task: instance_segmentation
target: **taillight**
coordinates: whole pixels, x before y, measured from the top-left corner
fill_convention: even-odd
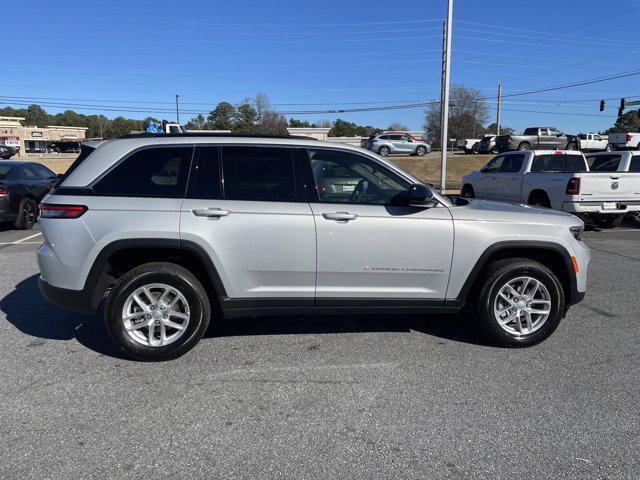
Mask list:
[[[323,185],[319,182],[317,182],[316,185],[317,192],[321,195],[325,194],[325,190]]]
[[[567,185],[566,192],[567,195],[579,195],[580,189],[580,178],[578,177],[576,178],[571,178],[568,183]]]
[[[626,141],[628,142],[632,141],[632,137],[633,138],[631,134],[627,134]]]
[[[43,218],[78,218],[84,214],[88,209],[88,207],[83,205],[72,205],[50,204],[40,204],[39,208],[40,210],[40,216]]]
[[[7,187],[1,186],[0,187],[0,195],[8,195],[9,192]]]

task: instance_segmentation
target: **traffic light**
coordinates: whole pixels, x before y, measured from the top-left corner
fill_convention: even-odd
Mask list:
[[[605,110],[605,100],[601,100],[600,102],[600,106],[599,111],[601,112]]]
[[[623,115],[623,112],[625,108],[625,99],[623,98],[621,98],[620,102],[620,106],[618,111],[618,115],[619,117]]]

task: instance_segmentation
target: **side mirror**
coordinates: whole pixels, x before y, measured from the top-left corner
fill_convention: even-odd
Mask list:
[[[432,206],[433,196],[433,192],[426,186],[422,184],[412,184],[409,189],[408,205],[412,207],[421,208],[426,208]]]

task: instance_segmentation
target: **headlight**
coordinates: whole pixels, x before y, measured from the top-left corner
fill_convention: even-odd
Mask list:
[[[576,240],[581,241],[583,240],[583,236],[584,228],[583,226],[573,226],[575,227],[570,227],[570,231]]]

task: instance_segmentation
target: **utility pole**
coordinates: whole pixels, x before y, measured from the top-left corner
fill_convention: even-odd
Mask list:
[[[496,134],[500,136],[500,125],[501,103],[501,77],[499,76],[498,90],[497,111],[497,119],[496,117],[497,130]]]
[[[447,154],[448,132],[449,101],[450,75],[451,43],[452,32],[453,0],[448,0],[447,15],[447,20],[445,26],[445,36],[443,44],[442,92],[441,115],[441,133],[440,137],[441,141],[441,191],[444,191],[446,187],[446,168]]]
[[[179,95],[177,94],[175,95],[176,107],[176,121],[179,125],[180,122],[179,115]]]

